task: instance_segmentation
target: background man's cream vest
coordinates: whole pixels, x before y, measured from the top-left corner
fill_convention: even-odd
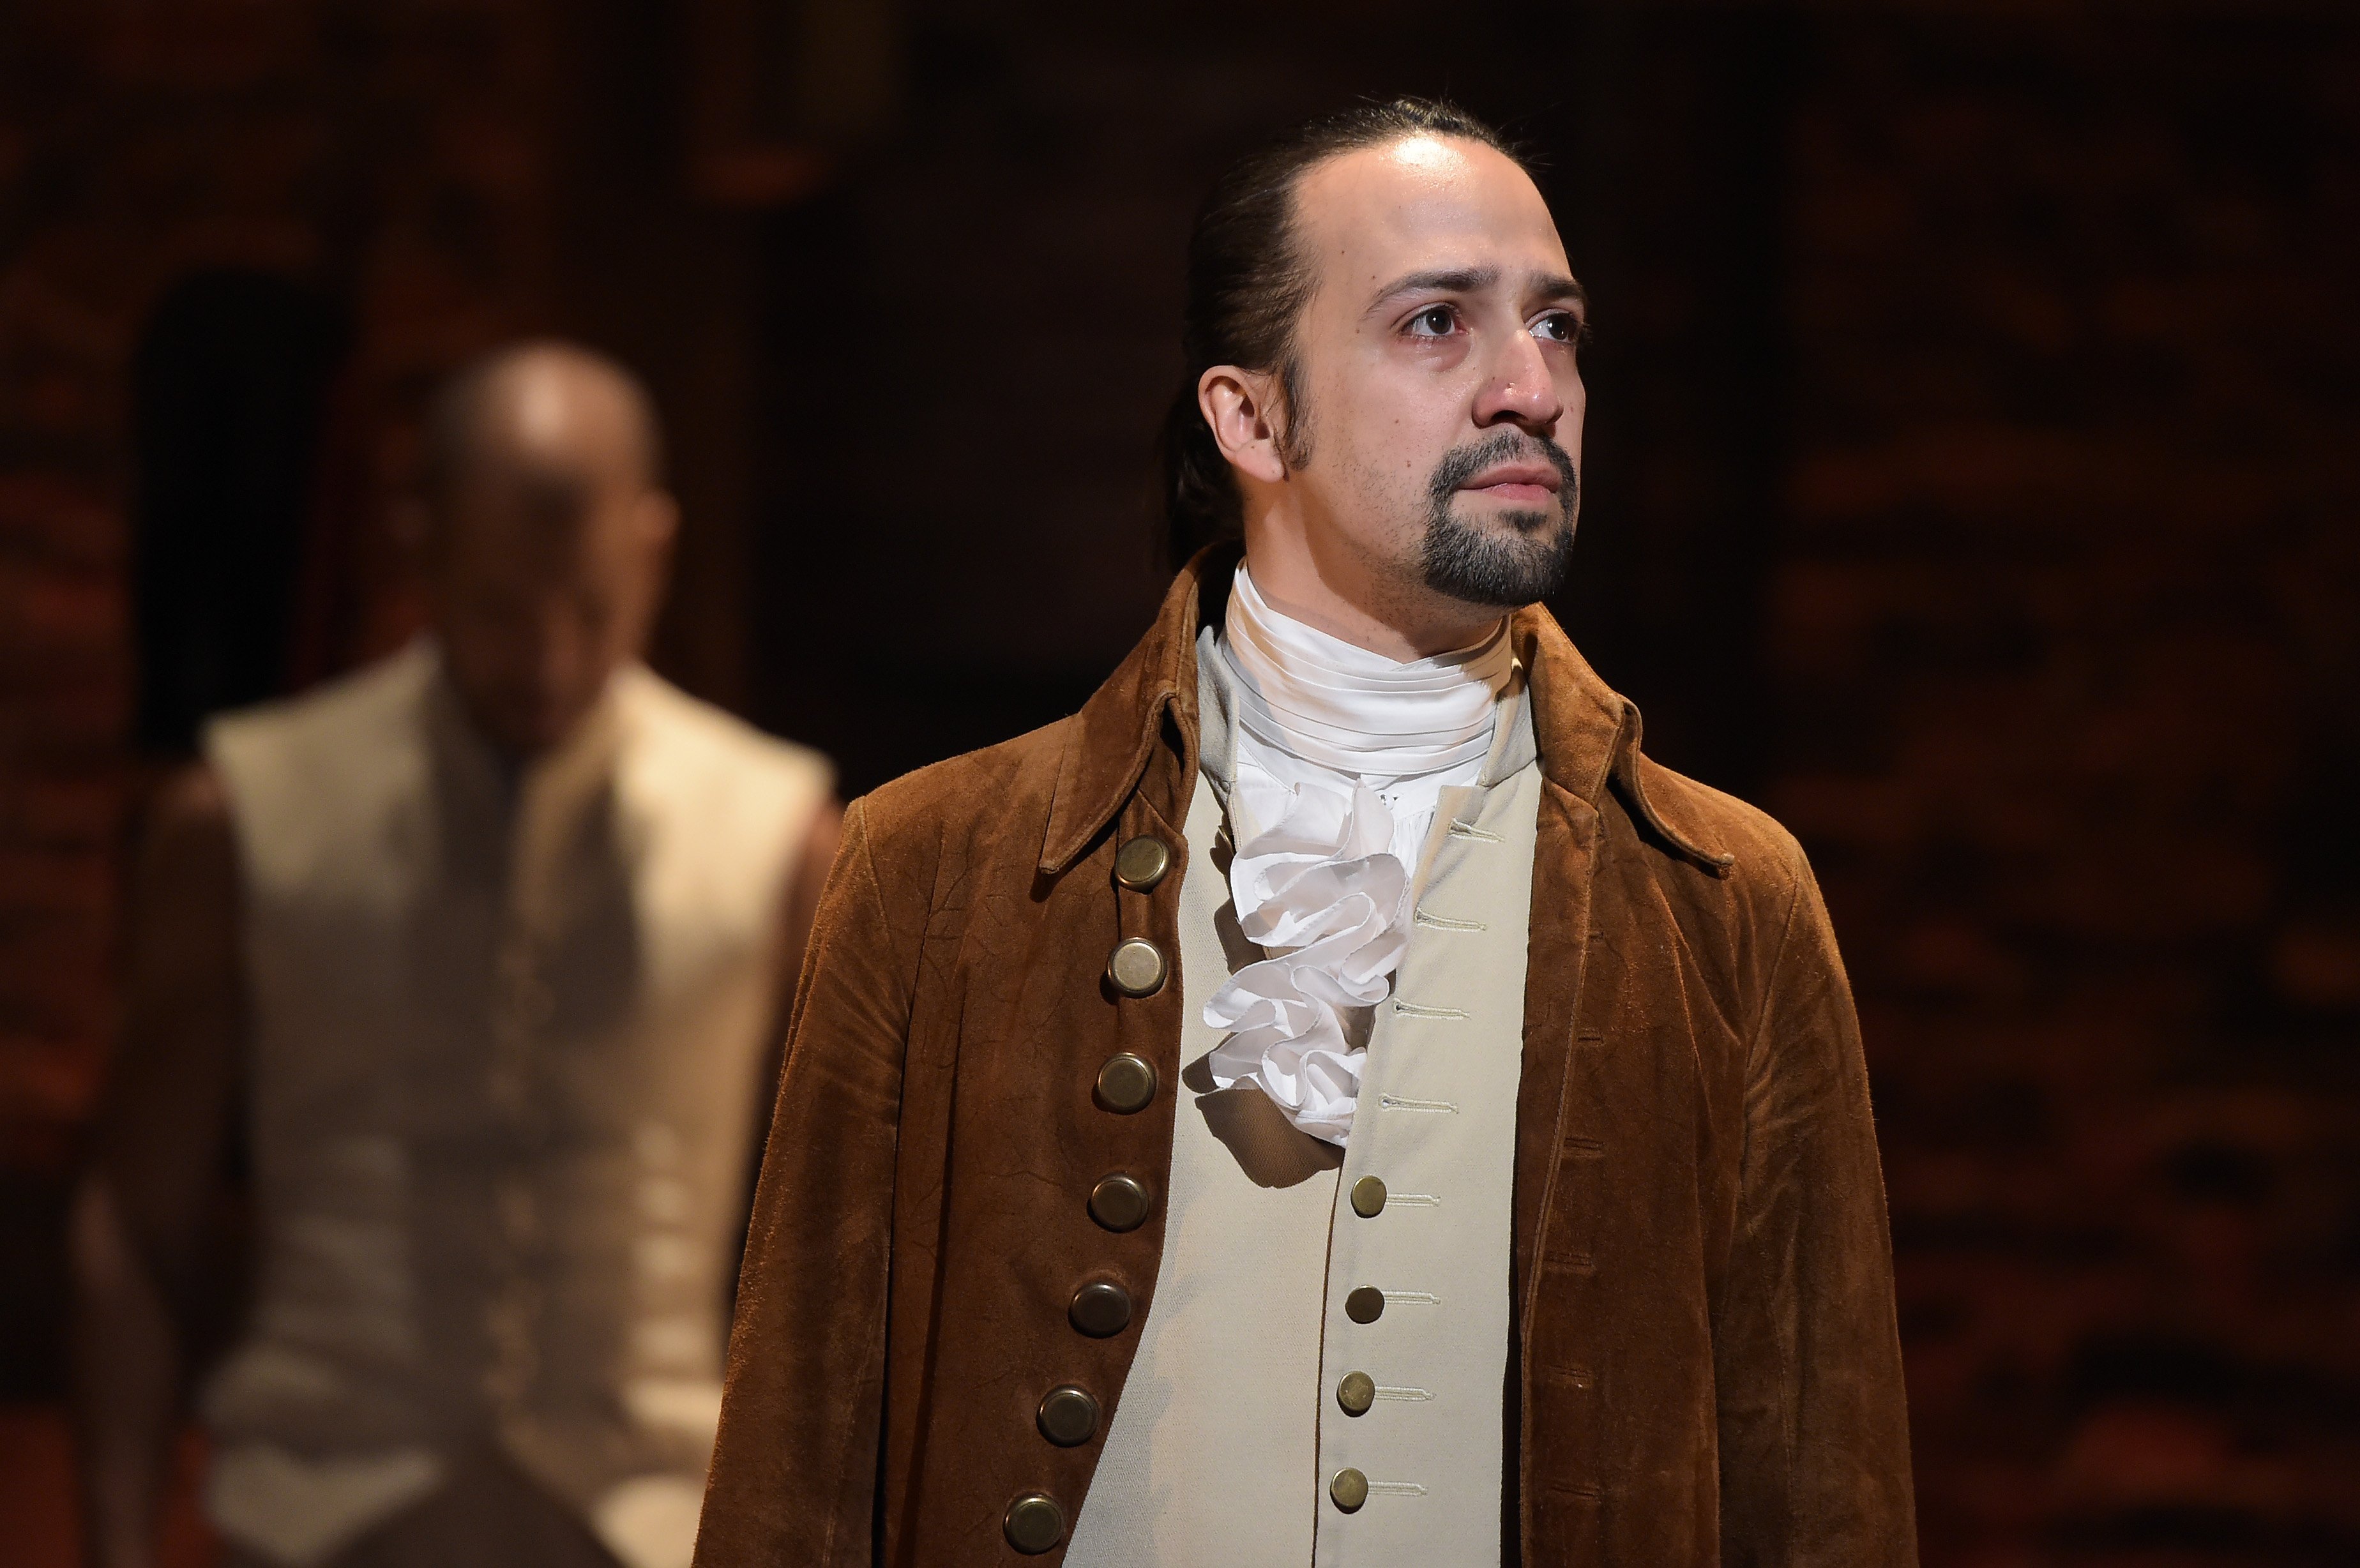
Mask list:
[[[230,798],[240,850],[253,1021],[249,1097],[261,1269],[248,1334],[210,1386],[203,1407],[217,1444],[209,1500],[221,1528],[241,1546],[293,1565],[320,1561],[432,1491],[472,1454],[500,1453],[574,1508],[631,1568],[687,1563],[720,1399],[727,1301],[766,1085],[777,923],[792,864],[833,780],[818,755],[771,740],[632,666],[563,747],[519,770],[503,761],[464,720],[432,644],[421,644],[325,691],[216,722],[206,746]]]

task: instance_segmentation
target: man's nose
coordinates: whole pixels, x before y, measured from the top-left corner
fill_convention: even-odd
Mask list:
[[[1505,339],[1474,410],[1477,426],[1488,426],[1504,421],[1514,423],[1536,434],[1548,435],[1565,410],[1540,345],[1528,332],[1519,330]]]

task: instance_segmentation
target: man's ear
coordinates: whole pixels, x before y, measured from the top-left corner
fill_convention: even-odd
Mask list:
[[[1284,406],[1280,377],[1271,373],[1247,370],[1235,365],[1216,365],[1204,372],[1197,387],[1199,407],[1225,459],[1244,475],[1271,485],[1284,482],[1288,471],[1284,453],[1284,423],[1288,412]]]

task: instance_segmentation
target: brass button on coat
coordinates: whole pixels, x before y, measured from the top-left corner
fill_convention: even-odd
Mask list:
[[[1169,969],[1164,954],[1153,942],[1134,936],[1119,943],[1110,954],[1106,970],[1109,982],[1119,993],[1131,997],[1147,997],[1162,988]]]
[[[1372,1218],[1382,1213],[1387,1203],[1388,1192],[1386,1185],[1381,1178],[1371,1175],[1360,1178],[1350,1189],[1350,1203],[1355,1214],[1363,1218]]]
[[[1036,1412],[1039,1430],[1048,1441],[1064,1448],[1086,1443],[1095,1433],[1099,1417],[1098,1404],[1088,1392],[1069,1384],[1052,1388],[1043,1399]]]
[[[1377,1321],[1382,1314],[1385,1304],[1382,1291],[1376,1287],[1364,1286],[1353,1290],[1346,1299],[1345,1308],[1348,1318],[1358,1323],[1367,1324]]]
[[[1131,1297],[1120,1285],[1102,1280],[1088,1282],[1076,1290],[1069,1308],[1069,1320],[1076,1330],[1091,1337],[1105,1338],[1121,1332],[1131,1321],[1132,1307]]]
[[[1373,1379],[1366,1373],[1355,1371],[1346,1375],[1338,1383],[1337,1396],[1340,1407],[1349,1415],[1358,1416],[1364,1414],[1372,1407],[1375,1392]]]
[[[1003,1530],[1010,1544],[1022,1553],[1033,1556],[1052,1551],[1063,1539],[1065,1525],[1062,1508],[1045,1494],[1035,1492],[1020,1495],[1011,1502],[1003,1517]]]
[[[1338,1510],[1348,1513],[1355,1512],[1366,1502],[1370,1486],[1363,1473],[1354,1468],[1345,1468],[1338,1471],[1331,1481],[1330,1495]]]
[[[1145,1187],[1131,1175],[1117,1173],[1106,1177],[1095,1185],[1088,1199],[1088,1211],[1094,1220],[1108,1230],[1120,1233],[1133,1230],[1142,1224],[1151,1212],[1152,1203]]]
[[[1149,891],[1160,883],[1169,871],[1173,859],[1171,848],[1162,841],[1152,836],[1139,836],[1127,841],[1118,850],[1115,865],[1115,877],[1123,887],[1141,892]]]
[[[1109,1058],[1100,1068],[1096,1083],[1097,1097],[1106,1108],[1122,1114],[1133,1114],[1144,1108],[1153,1101],[1157,1086],[1157,1073],[1153,1065],[1134,1053],[1123,1052]]]

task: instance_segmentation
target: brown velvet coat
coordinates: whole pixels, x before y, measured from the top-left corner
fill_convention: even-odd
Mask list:
[[[1229,560],[1202,556],[1176,580],[1153,629],[1076,717],[903,779],[853,805],[807,960],[748,1241],[722,1423],[696,1559],[699,1566],[1016,1564],[1001,1522],[1011,1498],[1036,1489],[1077,1513],[1154,1293],[1164,1217],[1110,1235],[1084,1208],[1102,1175],[1128,1171],[1158,1192],[1173,1149],[1182,985],[1122,998],[1102,978],[1116,942],[1142,935],[1175,956],[1188,792],[1198,784],[1196,631],[1226,593]],[[1853,1007],[1822,902],[1796,842],[1762,813],[1645,760],[1634,709],[1600,682],[1544,609],[1515,615],[1543,769],[1516,1149],[1506,1533],[1527,1564],[1902,1564],[1915,1562],[1909,1459],[1882,1185]],[[1060,1449],[1035,1431],[1042,1394],[1067,1381],[1094,1392],[1105,1412],[1091,1442]],[[1155,1064],[1160,1089],[1143,1112],[1115,1115],[1093,1100],[1099,1064],[1126,1050]],[[1140,1308],[1125,1331],[1092,1340],[1068,1324],[1075,1289],[1101,1278],[1121,1283]],[[1175,871],[1144,895],[1114,883],[1115,848],[1142,833],[1175,846]]]

